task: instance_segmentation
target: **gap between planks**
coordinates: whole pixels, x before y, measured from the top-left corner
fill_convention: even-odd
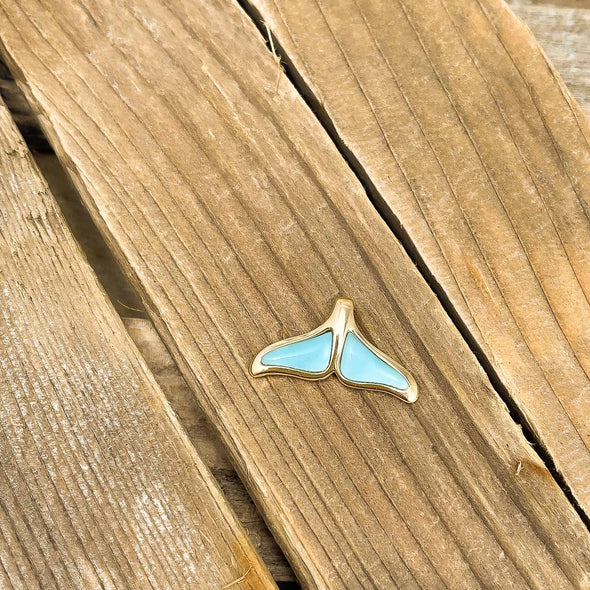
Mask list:
[[[0,501],[0,577],[2,588],[195,588],[217,589],[248,574],[243,588],[259,589],[276,587],[203,462],[189,441],[83,256],[4,105],[0,99],[0,234],[2,299],[0,377],[2,400],[0,408],[1,472]]]
[[[126,247],[128,232],[119,233],[118,223],[134,221],[124,210],[116,217],[100,205],[109,192],[112,168],[129,162],[105,147],[99,134],[80,150],[78,131],[85,121],[71,95],[52,85],[59,98],[56,104],[39,91],[40,71],[11,26],[2,26],[3,39],[39,110],[52,112],[43,121],[60,156],[67,162],[102,230],[114,240],[128,271],[141,286],[151,312],[196,392],[201,395],[216,423],[304,579],[312,586],[324,586],[326,580],[358,587],[426,584],[475,585],[485,579],[487,584],[570,586],[583,580],[587,570],[587,533],[534,453],[528,447],[452,326],[385,226],[365,201],[365,196],[289,86],[275,105],[263,91],[276,81],[276,63],[263,57],[254,32],[230,4],[208,5],[190,4],[185,22],[197,28],[205,17],[208,27],[178,46],[166,79],[151,77],[164,55],[134,20],[112,20],[117,32],[109,41],[119,44],[131,31],[146,42],[126,44],[122,48],[155,51],[159,59],[140,60],[153,100],[159,100],[152,87],[163,83],[168,99],[180,102],[184,126],[172,118],[163,129],[150,117],[151,131],[171,142],[184,138],[175,163],[192,180],[175,197],[189,194],[178,216],[178,203],[168,203],[177,230],[197,240],[184,224],[189,213],[206,244],[191,243],[190,254],[179,248],[174,233],[149,235],[182,271],[170,277],[168,265],[152,267]],[[279,380],[251,383],[244,370],[253,352],[282,328],[300,331],[319,318],[339,288],[361,301],[363,326],[414,368],[427,393],[422,403],[410,408],[373,396],[362,396],[328,381],[316,386]],[[76,61],[75,77],[88,76],[89,86],[77,89],[91,101],[87,88],[102,88],[101,98],[111,100],[133,89],[125,83],[131,75],[138,91],[146,83],[116,54],[108,56],[109,46],[93,28],[76,29],[76,42],[83,43],[92,35],[92,55],[104,68],[119,68],[116,93],[83,59]],[[231,175],[239,198],[219,185],[218,169],[202,165],[194,175],[203,139],[193,118],[207,115],[232,155],[222,162],[237,165],[241,174]],[[165,207],[170,192],[158,184],[153,164],[157,160],[157,174],[175,174],[153,149],[153,140],[145,136],[141,148],[142,180],[152,183],[149,199],[139,187],[125,206],[133,207],[144,231],[150,231],[150,218],[142,220],[142,206],[155,216],[153,196]],[[184,97],[185,86],[166,86],[178,72],[178,63],[191,67],[196,56],[182,60],[182,51],[194,49],[195,38],[214,43],[200,56],[209,59],[209,68],[190,70],[202,89],[217,89],[207,96],[226,117],[223,123],[251,116],[257,125],[224,127],[197,90]],[[272,174],[273,186],[265,186],[265,206],[286,209],[286,228],[261,217],[254,228],[242,207],[255,211],[263,175]],[[43,56],[57,58],[44,44],[71,42],[53,29],[55,17],[43,12],[44,37],[40,39],[18,12],[19,35],[31,35]],[[235,71],[233,60],[220,70],[214,63],[225,43],[229,26],[249,68]],[[175,25],[177,21],[147,18],[164,10],[154,3],[142,4],[142,23],[162,41],[157,24]],[[213,247],[234,274],[218,274],[202,245]],[[239,112],[224,103],[241,90],[240,82],[249,88],[251,100],[240,104]],[[100,127],[131,157],[138,155],[114,127]],[[391,270],[412,289],[412,298],[403,298],[388,277]],[[63,2],[65,28],[87,17]],[[240,294],[257,313],[247,317],[232,291],[240,276]],[[109,182],[94,173],[93,165],[107,154]],[[263,301],[243,274],[243,260],[267,298]],[[306,255],[304,266],[278,266],[294,252]],[[134,125],[135,134],[143,133],[119,103],[118,124]],[[278,139],[266,117],[280,114],[282,134]],[[155,286],[174,298],[174,312],[165,306]],[[224,207],[210,207],[217,188],[227,199]],[[69,79],[71,65],[58,60],[61,67],[51,72]],[[299,207],[317,212],[317,218],[293,218]],[[289,164],[291,191],[282,186],[285,161]],[[233,258],[221,237],[232,242],[241,255]],[[266,146],[264,168],[253,156]],[[209,216],[227,230],[223,236],[209,222]],[[92,103],[109,121],[113,111]],[[216,45],[219,35],[218,22],[223,22],[223,43]],[[257,112],[253,99],[263,101],[265,109]],[[273,242],[272,255],[265,249],[264,238]],[[39,5],[29,2],[26,9],[38,12]],[[272,460],[258,449],[273,449]],[[134,108],[152,107],[134,99]],[[221,348],[222,365],[212,342]],[[182,135],[189,124],[194,137]],[[91,17],[95,25],[106,15]],[[82,117],[72,125],[68,116]],[[399,485],[414,491],[409,497]],[[436,550],[444,546],[444,560]],[[140,238],[133,244],[148,247]]]
[[[560,470],[554,456],[544,437],[544,432],[539,429],[508,387],[478,340],[472,324],[468,325],[431,266],[425,259],[420,248],[421,244],[409,232],[397,213],[392,198],[388,199],[384,196],[383,185],[378,187],[354,149],[354,138],[339,129],[335,117],[344,118],[338,113],[331,115],[326,108],[327,99],[322,97],[321,81],[315,81],[314,89],[307,80],[313,79],[303,53],[295,40],[296,31],[289,30],[287,19],[281,9],[281,1],[269,3],[263,0],[237,0],[267,42],[267,46],[277,61],[285,66],[285,75],[297,89],[330,137],[343,157],[364,187],[376,209],[404,247],[408,255],[414,262],[485,371],[495,389],[506,404],[513,419],[519,424],[530,443],[535,445],[537,451],[587,527],[590,527],[590,516],[569,481],[575,481],[575,473],[564,474],[564,464]],[[522,15],[530,15],[532,28],[540,33],[547,43],[554,41],[557,35],[549,25],[569,30],[577,34],[570,49],[579,52],[574,54],[581,62],[581,72],[575,69],[575,59],[555,43],[555,47],[549,46],[550,53],[555,55],[569,80],[579,80],[576,90],[584,105],[588,104],[590,93],[584,61],[584,54],[588,45],[583,43],[584,24],[590,23],[590,11],[580,10],[589,6],[587,2],[577,3],[578,9],[566,9],[549,6],[539,6],[516,0],[514,9]],[[282,41],[288,37],[291,51],[299,61],[296,66],[290,53],[283,48]],[[280,35],[276,33],[275,24],[281,22]],[[341,41],[332,33],[340,47]],[[319,1],[315,6],[322,12]],[[551,16],[560,18],[555,26],[555,19]],[[359,10],[362,3],[356,3]],[[322,52],[330,51],[324,47]]]

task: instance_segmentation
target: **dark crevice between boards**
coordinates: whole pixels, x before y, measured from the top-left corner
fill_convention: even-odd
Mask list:
[[[17,86],[7,66],[0,59],[0,93],[60,208],[68,226],[78,243],[115,309],[124,320],[125,327],[133,334],[132,323],[138,320],[151,321],[138,293],[128,280],[82,201],[68,174],[53,150],[24,95]],[[279,590],[300,590],[299,585],[284,555],[272,537],[255,505],[235,471],[210,464],[209,467],[229,503],[238,515],[242,517],[243,528],[254,530],[256,538],[252,541],[262,558],[270,557],[267,566],[275,576]],[[196,397],[186,395],[181,399],[177,392],[172,396],[163,384],[163,390],[184,427],[192,443],[197,446],[191,434],[196,425],[190,423],[191,412],[186,406],[191,403],[198,407]],[[213,427],[207,424],[206,431],[213,436]]]
[[[16,84],[7,66],[0,60],[0,93],[15,122],[27,144],[42,174],[52,191],[72,233],[81,247],[86,257],[117,311],[121,316],[147,318],[147,314],[137,293],[129,283],[84,206],[74,186],[54,153],[25,97]]]
[[[522,411],[512,397],[489,360],[460,316],[442,287],[429,269],[418,249],[396,215],[394,214],[362,165],[337,132],[334,122],[299,72],[258,9],[244,0],[238,0],[239,4],[258,29],[274,59],[281,62],[284,74],[293,85],[329,136],[343,158],[362,185],[370,201],[398,240],[433,292],[484,370],[492,386],[504,403],[512,419],[521,429],[525,438],[532,446],[586,526],[590,531],[590,516],[585,513],[562,475],[558,470],[553,459],[541,440],[536,436],[533,428]]]

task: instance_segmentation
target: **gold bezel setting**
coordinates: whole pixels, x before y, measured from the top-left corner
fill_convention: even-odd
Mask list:
[[[341,382],[345,385],[359,389],[368,389],[386,392],[408,403],[416,401],[418,394],[417,384],[412,375],[399,364],[369,342],[359,331],[354,318],[354,303],[349,299],[342,298],[337,300],[330,316],[326,321],[315,329],[307,333],[282,340],[266,347],[256,355],[250,370],[251,374],[255,377],[270,375],[279,375],[295,377],[310,380],[322,380],[335,373]],[[403,389],[390,385],[377,382],[354,381],[345,377],[340,370],[340,364],[346,338],[349,333],[353,334],[373,355],[403,376],[409,385]],[[332,335],[330,359],[325,370],[316,373],[301,369],[263,364],[262,359],[268,353],[289,345],[307,341],[330,331]]]

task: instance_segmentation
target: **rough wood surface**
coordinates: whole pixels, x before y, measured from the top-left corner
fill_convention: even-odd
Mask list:
[[[583,0],[565,5],[554,5],[560,3],[540,3],[529,0],[509,0],[509,5],[514,12],[532,31],[543,49],[563,79],[574,98],[579,102],[586,114],[590,114],[590,0]]]
[[[10,66],[34,106],[58,155],[69,169],[84,200],[140,292],[162,336],[231,453],[232,458],[305,585],[320,588],[528,588],[572,588],[590,584],[589,533],[492,388],[483,371],[325,133],[290,84],[284,78],[276,91],[277,66],[254,26],[235,3],[143,0],[132,3],[1,1],[0,36]],[[347,389],[334,379],[314,383],[285,378],[252,380],[247,369],[255,353],[274,339],[314,328],[327,315],[337,294],[355,299],[361,329],[383,350],[402,362],[418,380],[422,399],[410,407],[389,396]]]
[[[59,162],[55,154],[34,152],[33,156],[48,184],[73,235],[77,239],[113,305],[122,316],[124,324],[186,432],[190,441],[221,487],[224,495],[248,534],[250,540],[276,581],[291,582],[295,580],[294,574],[273,538],[231,464],[226,451],[218,435],[210,425],[155,328],[136,293],[126,279],[88,213],[80,201],[80,197]]]
[[[269,531],[238,476],[218,435],[209,422],[150,320],[139,318],[123,318],[124,324],[185,430],[191,442],[219,484],[226,498],[245,529],[251,542],[276,581],[287,582],[296,581],[293,572]]]
[[[583,509],[590,515],[590,262],[590,130],[588,122],[529,32],[499,0],[443,0],[435,3],[343,0],[332,2],[309,0],[296,4],[282,0],[253,1],[334,125],[336,134],[372,181],[385,214],[393,212],[415,248],[550,455]]]
[[[275,587],[212,477],[192,447],[68,230],[4,105],[0,104],[0,586],[4,589],[85,589],[208,588],[217,590],[248,573],[237,587],[254,589]]]

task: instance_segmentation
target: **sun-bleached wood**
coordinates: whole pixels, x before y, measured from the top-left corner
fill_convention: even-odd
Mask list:
[[[248,573],[240,588],[259,589],[275,586],[214,480],[181,429],[160,390],[73,239],[6,108],[0,102],[0,586],[4,589],[71,589],[110,588],[131,589],[206,588],[217,590]]]
[[[309,0],[295,4],[282,0],[252,0],[333,125],[335,132],[373,184],[382,208],[398,220],[411,243],[514,400],[586,513],[590,515],[590,254],[590,126],[529,31],[500,0],[377,1],[344,0],[337,2]]]
[[[295,577],[284,556],[277,545],[235,471],[217,434],[209,424],[198,403],[143,308],[140,300],[114,260],[111,253],[81,202],[79,196],[54,153],[33,152],[33,156],[47,182],[72,233],[79,243],[114,307],[122,314],[123,323],[178,418],[190,441],[221,487],[225,497],[243,526],[252,544],[276,581],[294,581]]]
[[[220,485],[224,494],[238,518],[244,527],[254,547],[276,581],[295,581],[294,574],[240,480],[217,433],[210,424],[152,323],[149,319],[124,317],[123,322],[161,388],[195,448]]]
[[[590,0],[576,0],[563,2],[561,6],[559,0],[542,2],[535,0],[509,0],[508,4],[516,15],[531,29],[542,48],[563,79],[572,95],[584,110],[587,116],[590,115]]]
[[[234,2],[140,0],[133,3],[23,0],[17,4],[5,0],[1,5],[0,33],[4,54],[98,225],[142,295],[152,318],[210,419],[221,434],[240,473],[303,582],[309,588],[439,588],[569,588],[589,584],[589,532],[512,419],[438,301],[379,216],[323,129],[286,79],[277,80],[277,65],[252,22]],[[252,380],[247,370],[256,352],[270,342],[314,328],[327,316],[338,294],[354,299],[362,333],[416,376],[422,397],[411,406],[389,396],[348,389],[333,378],[317,383],[285,378]]]

